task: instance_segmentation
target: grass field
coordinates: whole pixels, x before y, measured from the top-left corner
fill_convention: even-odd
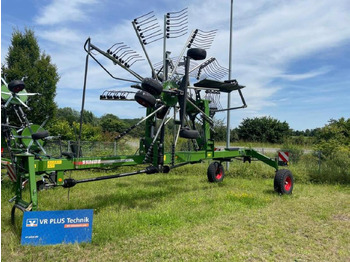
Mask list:
[[[1,260],[7,261],[181,261],[350,261],[350,187],[345,185],[308,184],[296,183],[293,194],[289,196],[279,196],[273,192],[273,179],[260,177],[257,173],[261,171],[258,163],[253,163],[249,174],[237,174],[237,170],[244,172],[244,167],[235,168],[234,162],[223,183],[211,184],[207,182],[206,173],[207,163],[175,169],[168,174],[142,175],[132,177],[82,184],[70,189],[69,198],[67,189],[59,188],[39,192],[40,210],[94,209],[94,218],[92,243],[84,244],[33,247],[20,245],[20,229],[14,229],[10,223],[11,204],[6,201],[13,196],[10,181],[2,181],[1,198]],[[81,171],[71,174],[75,179],[107,174],[102,172]],[[267,167],[273,178],[274,170]]]

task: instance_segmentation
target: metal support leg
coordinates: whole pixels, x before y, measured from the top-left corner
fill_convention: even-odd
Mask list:
[[[35,171],[34,156],[28,156],[28,164],[29,180],[30,196],[32,205],[32,209],[35,210],[38,208],[38,199],[36,181]]]

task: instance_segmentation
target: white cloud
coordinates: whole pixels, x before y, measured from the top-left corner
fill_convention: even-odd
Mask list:
[[[73,30],[66,28],[61,28],[57,30],[38,30],[37,33],[38,36],[48,41],[53,42],[60,45],[72,45],[72,44],[76,45],[81,43],[84,39],[85,38],[80,35],[80,33],[75,30]]]
[[[35,19],[35,22],[40,25],[53,25],[71,21],[82,21],[86,19],[88,15],[83,11],[85,11],[83,7],[96,4],[99,2],[96,0],[53,0],[51,3],[43,8],[40,13]]]
[[[267,0],[241,1],[234,1],[233,69],[232,78],[237,78],[240,84],[247,86],[243,91],[249,108],[233,114],[234,118],[261,114],[262,109],[278,107],[280,100],[275,98],[276,94],[283,91],[284,87],[277,80],[297,81],[322,76],[334,69],[326,64],[321,67],[300,69],[296,72],[290,68],[291,64],[320,52],[328,52],[334,48],[350,40],[350,2],[346,0],[309,0],[303,1]],[[114,4],[120,5],[118,11],[128,13],[134,12],[128,7],[123,5],[124,10],[120,9],[121,3],[115,3],[111,0],[102,1],[111,8],[100,9],[96,6],[101,3],[96,0],[54,0],[49,4],[41,9],[35,20],[38,27],[36,31],[41,39],[45,41],[42,49],[51,55],[59,70],[61,77],[57,91],[58,105],[65,104],[72,98],[66,95],[60,95],[61,90],[76,90],[82,88],[85,59],[83,44],[87,37],[91,36],[93,43],[105,50],[114,43],[122,41],[143,55],[131,23],[132,19],[140,14],[139,10],[126,21],[116,18],[110,19],[108,24],[101,24],[99,28],[99,17],[107,16],[106,11],[112,13]],[[205,0],[177,1],[176,6],[188,6],[189,18],[189,31],[197,27],[203,30],[219,29],[212,47],[207,54],[218,58],[219,64],[228,68],[228,58],[230,1],[224,0],[213,1]],[[95,89],[114,86],[128,86],[123,82],[116,82],[90,60],[88,81],[89,91],[96,96]],[[162,60],[162,40],[146,47],[153,63]],[[183,46],[186,37],[167,41],[171,56],[177,56]],[[130,74],[113,65],[107,60],[98,56],[117,77],[130,78]],[[134,65],[132,69],[144,77],[150,76],[150,68],[145,61]],[[172,6],[159,6],[159,1],[147,1],[148,8],[144,13],[159,8],[174,10]],[[110,105],[90,103],[88,110],[110,111]],[[90,16],[95,20],[94,26],[75,22],[87,21]],[[232,106],[241,104],[239,97],[233,94]],[[120,114],[124,105],[114,104],[116,114]],[[225,96],[222,96],[222,105],[226,105]],[[163,15],[156,13],[160,19]],[[162,18],[158,21],[162,26]],[[128,116],[134,111],[130,110]]]
[[[286,74],[276,75],[275,77],[284,79],[292,81],[296,81],[303,80],[316,77],[327,73],[331,71],[331,68],[327,67],[328,68],[324,67],[317,70],[314,70],[309,72],[298,74]]]

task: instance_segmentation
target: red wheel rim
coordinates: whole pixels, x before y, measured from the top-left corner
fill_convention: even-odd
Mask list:
[[[290,176],[289,176],[285,179],[284,186],[285,190],[288,191],[291,189],[292,185],[292,180]]]
[[[222,167],[218,167],[216,175],[216,179],[219,180],[223,177],[223,171]]]
[[[140,104],[146,107],[148,106],[147,102],[144,101],[140,99],[135,100]]]

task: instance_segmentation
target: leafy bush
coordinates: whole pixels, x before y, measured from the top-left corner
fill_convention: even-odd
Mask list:
[[[315,169],[310,170],[310,180],[314,182],[329,183],[333,183],[350,184],[350,152],[338,151],[333,154],[332,158],[324,159],[320,160],[320,166],[319,170]]]
[[[237,130],[238,132],[239,139],[246,141],[257,142],[282,143],[285,137],[289,135],[290,131],[288,123],[284,122],[280,122],[279,120],[268,117],[256,117],[251,119],[249,118],[243,119]]]
[[[345,152],[350,152],[350,118],[346,120],[343,117],[338,120],[333,119],[329,121],[329,124],[324,127],[318,132],[316,145],[315,149],[322,152],[326,157],[333,158],[333,155],[340,151]]]

